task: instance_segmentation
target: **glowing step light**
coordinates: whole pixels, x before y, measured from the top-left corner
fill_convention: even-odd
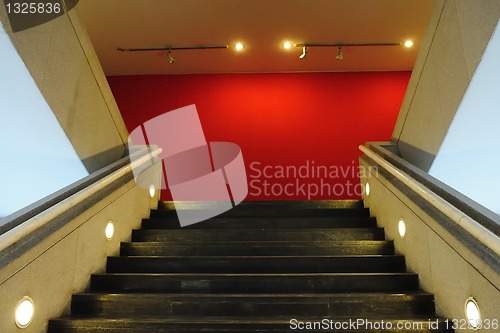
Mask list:
[[[15,322],[17,327],[21,328],[25,328],[32,322],[34,315],[35,311],[34,302],[30,297],[26,296],[20,300],[15,309]]]
[[[111,240],[113,238],[114,232],[115,230],[114,225],[112,221],[108,221],[108,222],[105,228],[105,235],[108,240]]]
[[[466,317],[469,327],[473,329],[473,330],[477,330],[480,328],[481,324],[481,317],[479,307],[477,301],[472,297],[470,297],[466,300],[465,305],[465,313]]]
[[[398,231],[401,238],[404,238],[406,234],[406,226],[404,221],[401,217],[399,220],[398,227]]]

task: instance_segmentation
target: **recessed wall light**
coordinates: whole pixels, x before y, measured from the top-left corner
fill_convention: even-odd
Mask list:
[[[283,47],[286,49],[289,49],[293,46],[291,42],[287,41],[283,43]]]
[[[404,238],[406,233],[406,226],[404,221],[401,217],[399,220],[398,227],[399,234],[401,238]]]
[[[365,192],[366,196],[369,196],[370,194],[370,189],[371,191],[370,186],[371,185],[367,182],[365,186]]]
[[[15,321],[16,325],[20,328],[26,328],[31,322],[34,316],[35,311],[34,302],[30,297],[26,296],[20,300],[15,309]]]
[[[238,51],[240,51],[244,49],[244,45],[242,43],[239,43],[235,44],[235,49]]]
[[[154,184],[151,184],[149,188],[149,194],[151,198],[154,198],[155,194],[156,194],[156,190]]]
[[[480,328],[481,324],[481,317],[479,307],[477,301],[472,297],[470,297],[466,300],[465,305],[465,313],[466,319],[470,328],[474,330],[478,330]]]
[[[407,40],[404,44],[404,46],[408,48],[413,46],[413,41],[409,40]]]
[[[108,222],[105,229],[105,234],[107,239],[110,240],[113,238],[114,232],[115,231],[113,222],[112,221],[108,221]]]

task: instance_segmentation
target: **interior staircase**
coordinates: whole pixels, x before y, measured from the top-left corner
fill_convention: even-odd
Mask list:
[[[218,217],[180,229],[172,203],[161,202],[158,210],[153,210],[149,219],[143,220],[142,229],[133,231],[132,242],[122,243],[120,257],[108,257],[106,273],[92,275],[89,291],[72,296],[71,315],[49,321],[49,333],[118,332],[170,333],[209,332],[450,332],[443,321],[436,317],[433,295],[420,291],[417,274],[406,272],[404,257],[395,254],[392,241],[385,240],[383,229],[377,228],[375,218],[371,217],[361,201],[274,202],[246,202]]]

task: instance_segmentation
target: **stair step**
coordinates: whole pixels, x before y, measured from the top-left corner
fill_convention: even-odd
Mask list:
[[[347,272],[351,273],[382,272],[405,272],[405,257],[397,255],[360,255],[358,256],[243,256],[226,257],[204,256],[176,257],[108,257],[107,272],[114,273],[338,273]]]
[[[254,207],[236,206],[235,208],[227,211],[219,215],[221,217],[235,217],[239,218],[244,217],[306,217],[310,218],[323,217],[344,217],[349,216],[366,217],[370,217],[369,209],[365,208],[321,208],[315,209],[303,208],[299,208],[291,206],[279,207],[273,206],[260,209],[255,209]],[[168,209],[159,209],[157,210],[151,210],[150,218],[167,217],[177,217],[177,211]],[[200,209],[180,209],[186,213],[193,212],[193,214],[199,213]],[[211,208],[204,208],[209,210]]]
[[[454,332],[447,328],[444,320],[434,317],[414,317],[406,319],[380,318],[376,317],[362,319],[362,322],[358,322],[358,318],[333,317],[327,318],[269,318],[233,317],[229,318],[179,317],[158,318],[154,319],[140,318],[85,318],[74,316],[56,319],[49,322],[49,331],[63,333],[133,332],[138,333],[186,333],[201,332],[208,333],[231,332],[249,332],[272,333],[297,332],[299,325],[310,325],[311,329],[305,331],[310,332],[341,332],[354,333],[364,332],[369,333],[373,332],[382,333],[437,333]],[[335,329],[335,325],[345,325],[346,328]],[[357,322],[359,326],[357,326],[352,322]],[[400,324],[404,328],[397,328]],[[326,325],[321,328],[321,324]],[[435,323],[439,327],[434,327]]]
[[[418,290],[418,275],[411,273],[349,273],[273,274],[184,274],[165,273],[160,274],[110,273],[106,274],[95,274],[91,276],[90,290],[97,292],[114,292],[149,293],[154,292],[163,293],[188,292],[203,293],[324,293],[347,292],[405,292]]]
[[[121,244],[120,255],[123,256],[241,256],[250,255],[269,256],[292,255],[389,255],[394,254],[394,246],[392,241],[341,241],[331,242],[327,241],[303,242],[289,242],[284,241],[271,243],[253,242],[208,242],[192,244],[181,242],[126,242]]]
[[[172,202],[159,202],[159,209],[151,211],[151,218],[142,220],[142,230],[133,230],[131,242],[121,243],[120,256],[107,257],[107,273],[92,275],[88,292],[74,295],[72,301],[72,315],[49,321],[48,333],[89,333],[94,332],[119,333],[228,333],[249,332],[278,333],[302,331],[315,332],[400,332],[428,333],[452,332],[443,320],[435,316],[433,296],[419,290],[418,274],[406,272],[404,256],[395,255],[393,242],[385,240],[384,230],[378,226],[360,200],[340,201],[280,201],[244,202],[220,216],[180,229],[175,208],[189,212],[208,208],[194,202],[184,202],[176,207]]]
[[[266,228],[270,227],[275,228],[371,228],[376,227],[376,219],[372,217],[354,217],[298,218],[294,217],[288,218],[256,218],[250,217],[238,218],[224,218],[216,217],[185,227],[187,229],[215,229],[219,228],[234,229],[261,228]],[[142,219],[142,229],[173,229],[181,227],[177,218],[163,218],[157,217],[150,219]]]
[[[258,201],[244,201],[234,208],[232,209],[250,209],[259,210],[273,208],[287,209],[291,208],[312,209],[327,208],[346,209],[344,208],[355,209],[364,209],[364,204],[362,200],[306,200],[308,201],[300,200],[262,200]],[[174,201],[160,201],[158,204],[158,209],[163,210],[186,209],[197,207],[210,207],[210,205],[204,204],[200,204],[199,202],[185,201],[181,202],[177,201],[174,205]]]
[[[267,241],[271,242],[278,241],[297,241],[297,242],[353,240],[385,240],[384,231],[382,228],[341,228],[335,229],[316,228],[312,229],[237,229],[233,230],[223,229],[208,229],[204,230],[196,229],[167,229],[163,230],[159,229],[149,230],[145,229],[139,230],[134,230],[132,234],[132,241],[139,242],[143,241],[164,242],[181,242],[183,241],[196,243],[202,241],[259,241],[263,242]]]
[[[111,317],[145,316],[152,318],[171,316],[221,316],[225,317],[236,316],[291,316],[290,318],[297,316],[307,317],[314,316],[356,316],[360,318],[371,316],[378,316],[393,317],[397,315],[405,317],[414,316],[432,315],[434,311],[433,295],[422,293],[415,294],[294,294],[255,294],[251,295],[231,294],[207,294],[203,295],[195,294],[78,294],[73,296],[72,303],[72,313],[76,315],[87,315]]]

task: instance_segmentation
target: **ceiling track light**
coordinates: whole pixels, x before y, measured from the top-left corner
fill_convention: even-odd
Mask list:
[[[161,51],[168,50],[167,54],[167,58],[170,64],[174,64],[175,60],[172,54],[172,50],[195,50],[218,49],[226,49],[229,47],[226,45],[200,45],[196,46],[163,46],[157,47],[135,48],[117,48],[117,51],[124,52],[157,51]],[[238,43],[239,47],[237,45],[236,48],[237,50],[241,50],[244,44]]]
[[[307,46],[303,46],[302,51],[303,49],[301,56],[300,54],[299,58],[305,60],[307,57]]]
[[[167,54],[167,57],[170,64],[173,64],[175,61],[175,59],[173,58],[171,49],[170,48]]]
[[[305,47],[303,46],[312,47],[348,47],[346,46],[353,47],[357,47],[378,46],[399,46],[402,44],[400,43],[390,43],[386,42],[378,43],[352,43],[337,42],[333,43],[307,43],[297,44],[294,46],[299,47]]]
[[[177,50],[194,50],[217,49],[226,49],[229,47],[226,45],[198,45],[196,46],[164,46],[156,47],[134,48],[117,48],[117,51],[124,52],[150,51],[161,51],[170,50],[168,51]]]
[[[337,47],[337,53],[336,60],[344,60],[342,47],[357,47],[380,46],[398,46],[402,43],[392,43],[388,42],[374,43],[342,43],[336,42],[338,43],[309,43],[297,44],[294,46],[303,48],[303,52],[301,56],[298,57],[301,59],[305,59],[307,55],[307,47]]]
[[[236,51],[242,51],[244,48],[244,44],[240,43],[236,43],[234,47]]]
[[[336,59],[340,61],[343,60],[343,53],[341,45],[340,47],[339,45],[337,54]]]

